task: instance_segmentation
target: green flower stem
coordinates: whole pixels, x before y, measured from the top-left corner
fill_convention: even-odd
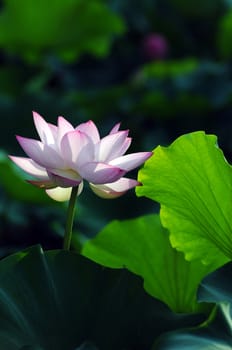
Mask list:
[[[70,249],[71,240],[72,236],[72,232],[73,224],[75,209],[75,204],[78,191],[78,186],[76,186],[72,188],[71,194],[68,207],[67,217],[65,231],[64,239],[63,244],[63,249],[68,250]]]

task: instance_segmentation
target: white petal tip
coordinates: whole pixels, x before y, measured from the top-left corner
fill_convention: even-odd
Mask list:
[[[71,193],[72,188],[65,188],[57,187],[53,189],[47,189],[46,192],[49,197],[54,200],[60,202],[68,201],[70,199]]]
[[[61,202],[68,201],[70,198],[72,190],[72,187],[67,188],[57,187],[52,189],[47,189],[46,192],[49,197],[56,201]],[[78,187],[78,196],[80,195],[83,189],[83,183],[82,181]]]

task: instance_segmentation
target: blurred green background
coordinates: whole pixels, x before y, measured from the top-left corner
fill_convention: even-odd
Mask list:
[[[27,176],[8,161],[7,154],[22,155],[22,151],[16,141],[15,133],[26,137],[36,137],[31,111],[35,110],[51,122],[56,122],[57,116],[62,115],[76,125],[91,118],[98,126],[102,135],[107,134],[114,124],[120,121],[123,129],[129,128],[133,141],[130,152],[153,150],[158,144],[167,145],[183,133],[200,130],[216,134],[228,160],[232,159],[232,0],[108,0],[52,0],[48,1],[19,0],[1,0],[0,5],[0,109],[1,123],[0,150],[0,256],[35,243],[41,243],[45,249],[60,247],[67,205],[53,202],[41,191],[26,183]],[[78,198],[75,231],[73,246],[76,250],[86,238],[94,236],[110,219],[124,219],[159,210],[155,204],[144,198],[136,198],[133,189],[120,199],[106,201],[95,196],[86,186],[82,195]],[[136,171],[131,173],[131,177],[137,177]]]

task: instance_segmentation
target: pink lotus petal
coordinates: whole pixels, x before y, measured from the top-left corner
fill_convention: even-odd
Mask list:
[[[121,150],[122,146],[126,140],[127,139],[128,131],[123,131],[108,135],[100,140],[100,141],[96,146],[96,152],[95,156],[97,161],[102,162],[106,162],[111,160],[120,155],[121,155]]]
[[[113,134],[119,131],[119,130],[121,123],[117,123],[111,130],[109,134]]]
[[[113,199],[121,196],[130,189],[141,185],[141,183],[135,180],[127,178],[121,177],[118,181],[108,184],[98,185],[94,185],[90,183],[91,188],[95,194],[102,198],[109,199]]]
[[[82,181],[82,177],[75,171],[71,169],[47,169],[48,173],[52,173],[52,174],[56,175],[72,180],[80,182]]]
[[[53,199],[54,200],[61,202],[68,201],[70,198],[72,189],[71,187],[67,188],[55,187],[57,188],[51,189],[47,189],[46,191],[47,195]],[[83,182],[79,184],[78,191],[78,196],[80,195],[83,189]]]
[[[94,184],[101,184],[114,182],[116,181],[125,174],[125,171],[117,167],[106,164],[104,163],[92,162],[90,163],[85,164],[80,168],[79,172],[82,177],[88,181]]]
[[[121,156],[127,151],[131,144],[132,140],[132,138],[128,137],[127,137],[123,144],[122,143],[121,148],[119,148],[117,153],[115,153],[115,157],[119,157]]]
[[[88,136],[84,133],[78,130],[68,132],[63,138],[61,142],[61,151],[64,158],[68,166],[75,169],[83,164],[87,162],[93,161],[94,157],[94,146],[92,142]]]
[[[19,143],[25,152],[30,158],[41,166],[47,168],[58,168],[63,167],[63,161],[59,154],[53,149],[45,144],[39,141],[32,139],[25,138],[17,135],[17,139]]]
[[[49,189],[54,188],[56,187],[56,183],[55,185],[51,180],[45,181],[29,180],[27,180],[27,182],[33,185],[42,189]]]
[[[75,179],[72,175],[70,176],[68,172],[67,170],[67,172],[57,169],[58,170],[51,172],[52,171],[48,171],[48,174],[51,181],[56,184],[56,186],[67,188],[68,187],[72,187],[77,186],[82,182],[82,178],[78,176]]]
[[[33,112],[33,117],[35,126],[42,142],[48,144],[55,144],[53,134],[51,130],[51,128],[48,124],[43,118],[42,116],[35,112]]]
[[[59,118],[58,116],[58,137],[57,141],[59,145],[64,135],[69,132],[74,130],[74,128],[71,123],[70,123],[64,118],[60,116]]]
[[[21,157],[9,156],[10,159],[17,165],[22,169],[29,174],[38,178],[42,180],[49,180],[49,178],[46,170],[42,167],[33,161],[32,159],[28,158]]]
[[[139,166],[143,163],[149,158],[151,157],[153,153],[151,152],[137,152],[139,153],[134,153],[122,156],[112,160],[112,161],[109,162],[109,164],[120,168],[126,171],[126,172],[131,170]]]
[[[58,127],[56,125],[49,123],[46,124],[49,126],[49,127],[53,136],[54,141],[56,142],[58,133]]]
[[[97,128],[95,124],[92,120],[87,121],[89,122],[83,123],[81,124],[76,127],[76,130],[78,130],[84,133],[89,136],[93,143],[95,144],[100,141],[100,136]]]

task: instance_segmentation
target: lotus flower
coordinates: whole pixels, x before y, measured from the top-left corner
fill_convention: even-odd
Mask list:
[[[115,198],[120,196],[133,187],[140,185],[138,181],[124,177],[127,172],[139,166],[152,155],[152,152],[141,152],[124,155],[131,143],[131,139],[128,135],[128,130],[119,131],[120,124],[116,124],[107,136],[100,138],[98,130],[93,121],[89,121],[81,124],[74,128],[67,120],[59,116],[57,126],[46,122],[38,113],[33,112],[34,123],[41,140],[37,140],[16,136],[19,143],[29,158],[23,157],[10,156],[11,160],[26,172],[36,178],[28,182],[45,189],[48,195],[54,199],[62,201],[69,199],[72,187],[79,186],[79,195],[83,187],[83,180],[87,181],[94,192],[99,196],[105,198]]]

